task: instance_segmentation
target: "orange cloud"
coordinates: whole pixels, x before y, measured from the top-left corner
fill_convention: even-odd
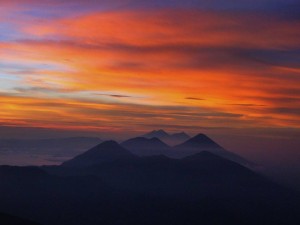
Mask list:
[[[247,127],[258,126],[300,127],[300,120],[294,103],[300,100],[299,82],[300,65],[294,62],[294,55],[290,52],[300,46],[300,31],[294,28],[300,26],[299,21],[288,21],[273,17],[256,14],[233,14],[187,10],[162,10],[160,11],[130,11],[94,13],[78,17],[55,19],[26,24],[21,30],[25,38],[17,42],[0,44],[0,60],[21,64],[32,69],[13,71],[28,89],[10,91],[12,95],[17,93],[13,101],[2,106],[2,121],[18,121],[37,126],[73,127],[91,129],[102,127],[117,129],[127,126],[141,129],[151,125],[148,118],[154,118],[163,125],[172,124],[176,126],[209,126]],[[278,61],[282,54],[287,55],[289,60]],[[21,94],[30,99],[24,103]],[[113,96],[136,96],[125,98],[117,98]],[[37,104],[34,99],[36,95],[40,96]],[[37,120],[34,116],[36,113],[40,115]],[[36,39],[26,39],[27,35]],[[6,96],[0,101],[8,101]],[[194,99],[204,99],[199,102]]]

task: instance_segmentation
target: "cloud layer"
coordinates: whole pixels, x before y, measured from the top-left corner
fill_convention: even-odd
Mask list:
[[[300,128],[299,108],[300,94],[300,29],[300,20],[296,17],[291,18],[280,12],[275,7],[263,12],[257,9],[243,10],[248,5],[247,1],[239,6],[239,10],[226,9],[227,4],[221,1],[214,1],[191,7],[192,1],[184,6],[166,1],[161,5],[156,6],[143,2],[105,1],[95,5],[92,1],[84,3],[85,9],[78,7],[82,2],[73,1],[73,7],[66,1],[48,1],[49,9],[43,15],[44,5],[36,1],[11,1],[5,5],[6,11],[0,17],[0,30],[9,32],[0,39],[0,73],[1,125],[6,126],[20,126],[64,129],[107,130],[111,131],[130,128],[138,130],[148,130],[154,120],[162,126],[195,131],[198,127],[229,127],[240,128],[263,127],[283,127]],[[72,9],[64,13],[58,11],[59,16],[53,16],[52,10],[62,5]],[[272,1],[279,6],[281,1]]]

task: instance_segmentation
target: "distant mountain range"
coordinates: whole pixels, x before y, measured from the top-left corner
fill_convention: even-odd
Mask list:
[[[182,158],[203,151],[207,151],[234,161],[246,166],[252,166],[253,164],[234,153],[230,152],[202,133],[191,138],[187,134],[183,132],[170,135],[163,130],[155,130],[143,136],[132,138],[121,143],[120,145],[131,153],[138,156],[145,156],[164,155],[173,158]],[[39,158],[45,161],[47,165],[52,162],[57,163],[64,161],[85,152],[86,149],[95,148],[95,146],[102,142],[102,140],[98,138],[88,137],[72,137],[68,138],[48,139],[34,139],[30,140],[22,139],[4,139],[0,140],[0,153],[5,154],[10,154],[19,158],[28,154],[28,158],[31,154],[34,160],[38,162]],[[78,158],[72,160],[72,162],[66,162],[65,164],[74,163]],[[180,144],[174,145],[169,145],[170,142]],[[87,157],[85,155],[81,157]],[[19,152],[20,156],[17,155]]]
[[[100,161],[107,162],[126,155],[127,157],[144,156],[164,155],[173,158],[181,158],[198,153],[203,151],[207,151],[241,164],[247,166],[251,166],[253,164],[234,153],[230,152],[226,150],[207,136],[203,134],[199,134],[191,138],[176,146],[172,147],[160,140],[160,138],[167,136],[166,132],[162,130],[158,130],[149,133],[150,138],[142,137],[138,137],[132,138],[121,143],[120,145],[114,141],[102,142],[83,154],[80,154],[74,158],[63,163],[64,166],[77,164],[88,165],[94,164],[94,162],[99,163]],[[180,133],[172,135],[172,137],[180,136]],[[154,135],[161,136],[159,137],[150,137]]]
[[[241,191],[245,191],[241,184],[251,185],[251,192],[255,189],[264,188],[271,184],[261,176],[235,162],[231,161],[207,151],[202,151],[192,155],[178,159],[170,158],[163,155],[140,157],[133,154],[114,141],[106,141],[82,154],[62,164],[62,166],[68,167],[69,176],[76,176],[79,170],[81,175],[90,175],[99,176],[106,183],[114,187],[141,193],[147,191],[162,195],[174,197],[179,197],[195,199],[204,197],[210,193],[216,187],[222,187],[222,190],[217,188],[219,194],[231,195],[232,190]],[[145,139],[151,142],[162,144],[156,139]],[[144,139],[139,138],[132,140],[144,141]],[[60,175],[56,169],[53,174]],[[166,189],[160,188],[167,185]],[[63,168],[62,172],[67,172]],[[54,172],[51,169],[47,171]],[[192,187],[188,185],[193,183]],[[73,167],[75,170],[69,169]]]
[[[246,166],[250,166],[255,165],[234,153],[230,152],[226,150],[207,136],[204,134],[199,134],[191,138],[189,138],[182,143],[179,144],[172,147],[168,145],[159,139],[171,138],[164,130],[156,130],[158,131],[153,131],[142,137],[138,137],[130,139],[121,143],[122,146],[127,149],[132,153],[140,156],[163,155],[173,158],[181,158],[204,151],[212,152],[212,153],[239,163]],[[177,136],[184,137],[185,140],[188,136],[183,133],[178,133],[171,136],[173,138]]]
[[[141,137],[137,137],[128,140],[121,143],[122,146],[127,149],[134,154],[141,156],[145,156],[158,155],[162,154],[164,155],[168,155],[171,150],[171,147],[166,144],[156,137],[150,138]]]
[[[150,139],[143,137],[134,138],[119,144],[114,141],[105,141],[80,154],[58,166],[24,167],[0,166],[0,211],[9,214],[27,218],[45,225],[80,225],[84,224],[93,225],[103,224],[108,225],[180,225],[184,224],[195,225],[271,225],[278,224],[291,225],[300,224],[300,200],[299,195],[275,183],[237,162],[241,159],[236,155],[225,150],[204,134],[200,134],[172,148],[154,136]],[[0,215],[0,224],[10,225],[2,222],[8,218]]]
[[[254,165],[254,164],[234,153],[230,152],[226,150],[207,136],[204,134],[199,134],[194,137],[190,139],[185,142],[174,147],[174,156],[177,157],[181,157],[190,155],[203,151],[207,151],[213,153],[217,155],[236,162],[246,166],[250,166]]]
[[[44,225],[79,225],[83,224],[96,225],[100,224],[113,225],[163,225],[167,224],[176,225],[188,224],[193,225],[203,224],[208,225],[270,225],[279,224],[292,225],[300,223],[300,199],[299,194],[282,187],[250,169],[252,164],[236,154],[228,151],[204,134],[199,134],[172,147],[160,140],[167,133],[161,130],[151,133],[161,137],[136,137],[120,143],[113,141],[101,141],[94,146],[58,166],[24,167],[0,166],[0,211],[5,213],[0,215],[0,224],[10,225],[5,221],[23,221],[15,217],[8,216],[5,214],[15,215],[38,222]],[[35,224],[24,220],[22,224]],[[82,144],[82,139],[77,141]]]
[[[87,166],[98,165],[96,164],[111,162],[120,159],[132,159],[137,157],[114,141],[106,141],[79,155],[74,158],[63,163],[64,166]]]
[[[177,133],[171,134],[170,134],[165,131],[161,129],[162,130],[154,130],[146,134],[142,135],[142,137],[149,138],[158,138],[166,143],[170,145],[175,145],[183,142],[189,139],[190,137],[189,135],[184,132]]]
[[[219,156],[207,151],[203,151],[180,159],[176,159],[161,155],[144,157],[136,156],[114,141],[108,141],[100,144],[60,166],[28,167],[22,167],[0,166],[0,211],[33,220],[45,225],[79,225],[83,224],[96,225],[100,224],[113,225],[138,225],[142,224],[151,225],[163,225],[167,224],[178,225],[186,224],[195,225],[201,224],[208,225],[251,225],[255,224],[262,225],[284,224],[289,225],[299,224],[300,220],[299,213],[300,200],[298,195],[270,181],[264,177],[237,163]],[[2,223],[6,218],[0,216],[0,223],[6,225],[10,223]]]

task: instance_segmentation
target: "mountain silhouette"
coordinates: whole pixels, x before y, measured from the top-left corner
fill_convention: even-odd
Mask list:
[[[178,147],[182,146],[187,147],[199,147],[216,148],[220,148],[220,145],[219,145],[207,136],[204,134],[199,134],[191,138],[185,142],[179,145],[178,146]]]
[[[154,130],[144,135],[143,136],[143,137],[150,138],[157,138],[162,139],[170,136],[169,135],[166,131],[165,131],[161,129],[159,130]]]
[[[161,129],[159,130],[155,130],[148,133],[144,135],[143,136],[143,137],[150,138],[158,138],[168,144],[173,146],[174,145],[181,143],[189,139],[191,137],[184,132],[182,132],[171,134],[170,134],[165,131]]]
[[[180,133],[175,133],[171,135],[171,138],[177,139],[183,142],[184,141],[189,139],[191,137],[189,135],[184,132],[178,132]]]
[[[5,225],[41,225],[39,224],[25,219],[10,215],[4,213],[0,213],[0,224]]]
[[[158,138],[152,138],[138,137],[130,139],[121,143],[122,146],[130,151],[130,152],[139,156],[143,156],[164,155],[173,158],[181,158],[195,154],[203,151],[207,151],[213,153],[217,155],[236,162],[249,167],[254,166],[254,164],[250,162],[236,154],[228,151],[214,141],[205,134],[199,134],[195,136],[178,145],[171,147],[163,142]],[[166,137],[166,132],[162,130],[150,132],[153,134],[157,133],[164,134],[163,136]],[[185,133],[184,132],[180,133],[174,134],[174,136],[182,136],[187,137]]]
[[[154,138],[149,139],[144,137],[136,137],[123,142],[121,145],[122,146],[127,149],[134,154],[141,156],[160,155],[162,154],[167,155],[170,150],[170,146],[169,146],[156,137]]]
[[[133,158],[130,160],[120,160],[109,163],[96,165],[85,170],[85,175],[90,175],[97,176],[108,185],[117,189],[129,190],[133,192],[142,193],[146,193],[183,199],[200,199],[206,196],[228,196],[240,194],[245,195],[257,194],[263,191],[266,193],[270,190],[268,188],[275,186],[264,178],[247,168],[237,163],[207,151],[203,151],[199,153],[179,159],[173,159],[163,155]],[[69,174],[73,176],[76,175],[76,171],[75,174]],[[235,189],[235,193],[231,192]]]
[[[228,151],[204,134],[198,134],[185,142],[174,147],[173,156],[179,158],[187,156],[198,153],[204,151],[210,152],[230,160],[234,161],[243,165],[250,166],[254,164],[250,162],[236,154]]]
[[[90,166],[101,163],[105,162],[109,162],[120,159],[129,159],[137,157],[134,155],[114,141],[106,141],[92,148],[86,152],[77,156],[74,158],[63,163],[62,165],[65,166]]]
[[[45,225],[79,225],[84,224],[95,225],[99,224],[114,225],[154,225],[163,225],[167,224],[178,225],[186,224],[195,225],[201,224],[208,225],[251,225],[255,224],[264,225],[282,224],[289,225],[299,224],[299,199],[296,194],[274,183],[257,173],[237,163],[207,151],[203,151],[180,159],[176,159],[161,155],[142,157],[135,156],[113,141],[108,141],[95,147],[78,157],[72,166],[15,167],[5,166],[0,168],[0,211],[30,219]]]
[[[45,171],[39,168],[30,166],[25,167],[13,166],[0,166],[0,178],[2,183],[5,181],[9,182],[18,181],[23,181],[21,180],[27,181],[38,180],[42,179],[46,176],[48,175]]]

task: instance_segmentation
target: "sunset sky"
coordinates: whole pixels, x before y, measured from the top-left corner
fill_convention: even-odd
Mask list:
[[[199,1],[187,0],[183,1],[175,0],[154,1],[138,0],[72,0],[0,0],[0,129],[2,133],[12,129],[21,131],[35,129],[52,130],[68,132],[111,133],[120,133],[130,131],[142,132],[158,128],[163,128],[172,131],[185,131],[195,133],[202,129],[289,130],[300,131],[300,5],[298,0],[210,0]]]

